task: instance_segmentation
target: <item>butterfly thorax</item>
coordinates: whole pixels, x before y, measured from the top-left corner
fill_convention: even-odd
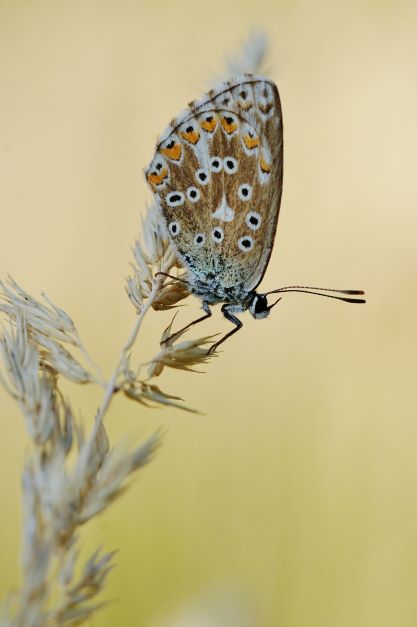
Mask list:
[[[192,282],[192,292],[201,298],[206,305],[212,305],[220,303],[224,303],[223,312],[225,309],[230,313],[236,313],[248,310],[255,319],[267,318],[273,305],[268,307],[267,294],[261,294],[253,290],[247,291],[242,284],[226,288],[214,279],[211,283],[199,281]]]
[[[254,291],[248,291],[243,284],[226,287],[222,281],[213,277],[213,279],[208,278],[205,282],[194,278],[191,284],[192,285],[191,292],[199,296],[209,304],[223,303],[240,305],[243,310],[249,308],[253,300],[255,293]]]

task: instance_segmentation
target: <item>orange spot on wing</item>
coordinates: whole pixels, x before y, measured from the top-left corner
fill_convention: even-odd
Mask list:
[[[201,122],[201,127],[206,131],[210,133],[212,133],[215,129],[217,125],[217,121],[215,117],[214,116],[210,116],[210,117],[206,119]]]
[[[156,186],[160,185],[168,176],[168,171],[167,169],[163,169],[160,173],[154,172],[156,171],[151,172],[146,175],[147,180],[151,185]]]
[[[269,174],[271,171],[271,165],[267,163],[263,157],[261,155],[260,160],[260,167],[262,171],[262,172],[267,173]]]
[[[161,148],[161,153],[168,158],[175,161],[179,161],[181,157],[182,152],[182,148],[180,143],[177,143],[172,146],[163,148]]]
[[[200,135],[198,132],[193,130],[194,131],[188,132],[184,131],[179,134],[188,142],[194,145],[199,141]]]
[[[253,149],[260,145],[259,144],[259,138],[255,137],[251,137],[249,134],[243,136],[243,140],[245,144],[245,146],[249,149]]]
[[[238,126],[237,122],[232,118],[231,117],[226,115],[227,116],[222,116],[221,120],[221,124],[227,134],[231,134],[235,131],[237,130]]]

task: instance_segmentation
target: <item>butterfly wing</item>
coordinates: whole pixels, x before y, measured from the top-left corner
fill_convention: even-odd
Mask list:
[[[283,133],[281,107],[277,88],[272,81],[248,75],[242,78],[227,82],[212,90],[199,102],[190,103],[190,108],[173,121],[158,143],[155,155],[146,173],[148,182],[155,193],[173,242],[181,258],[193,277],[202,282],[212,283],[214,279],[224,288],[240,287],[246,291],[253,289],[259,284],[265,272],[272,251],[279,211],[282,188],[283,154]]]

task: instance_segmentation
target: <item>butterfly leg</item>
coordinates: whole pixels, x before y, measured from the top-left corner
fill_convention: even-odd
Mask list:
[[[174,276],[168,273],[162,272],[160,271],[155,274],[155,278],[159,276],[164,276],[164,277],[173,279],[173,280],[188,284],[190,284],[189,281],[187,281],[179,277]]]
[[[241,313],[242,309],[233,305],[224,304],[221,309],[222,312],[225,318],[234,324],[235,328],[230,331],[222,338],[219,341],[212,345],[208,351],[208,354],[213,354],[217,350],[218,346],[235,333],[240,330],[243,324],[233,313],[237,311]]]
[[[212,316],[212,313],[210,309],[209,305],[206,301],[202,301],[202,308],[205,313],[205,315],[193,321],[178,331],[172,334],[161,343],[161,345],[168,343],[168,342],[176,339],[176,336],[181,336],[187,329],[204,320]]]

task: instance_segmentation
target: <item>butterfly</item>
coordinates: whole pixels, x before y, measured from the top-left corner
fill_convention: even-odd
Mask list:
[[[267,269],[274,242],[281,200],[283,173],[283,126],[280,99],[277,87],[271,80],[249,74],[222,83],[198,100],[191,102],[186,110],[173,120],[158,141],[155,154],[145,174],[147,181],[155,195],[159,209],[178,257],[187,270],[187,282],[191,292],[201,299],[204,315],[186,326],[177,334],[212,315],[210,306],[221,303],[223,316],[235,326],[210,348],[210,353],[243,326],[236,314],[248,310],[257,319],[266,318],[280,299],[268,306],[268,294],[295,291],[325,296],[352,303],[364,303],[365,299],[353,298],[365,294],[359,290],[336,290],[298,286],[289,286],[261,294],[256,291]]]

